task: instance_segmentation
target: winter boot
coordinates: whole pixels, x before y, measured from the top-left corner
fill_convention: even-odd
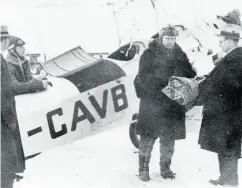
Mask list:
[[[220,154],[218,154],[219,165],[220,173],[221,174],[218,180],[210,180],[209,182],[214,185],[219,185],[230,186],[234,187],[238,186],[238,165],[238,160],[236,157],[232,156],[228,156]]]
[[[164,135],[160,137],[160,168],[161,176],[165,179],[175,179],[175,176],[176,174],[172,172],[170,168],[172,157],[174,153],[174,150],[175,140],[172,139]]]
[[[166,170],[168,171],[163,171],[161,172],[161,176],[165,179],[175,179],[176,177],[175,178],[176,173],[174,173],[170,170]]]
[[[165,179],[175,179],[175,177],[176,173],[173,173],[170,168],[171,160],[166,161],[168,162],[160,162],[160,168],[161,176]]]
[[[149,171],[149,161],[146,160],[146,157],[142,156],[139,156],[139,179],[143,181],[148,181],[150,180]]]
[[[149,181],[150,180],[149,171],[144,171],[139,174],[139,179],[143,181]]]
[[[208,182],[214,185],[219,185],[226,186],[237,187],[239,182],[238,181],[238,175],[234,176],[236,177],[231,178],[227,178],[220,176],[218,180],[211,180]]]

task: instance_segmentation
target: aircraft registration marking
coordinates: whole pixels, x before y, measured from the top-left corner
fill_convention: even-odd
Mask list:
[[[29,137],[30,137],[41,132],[42,132],[42,127],[38,127],[36,128],[31,130],[27,132],[28,136]]]

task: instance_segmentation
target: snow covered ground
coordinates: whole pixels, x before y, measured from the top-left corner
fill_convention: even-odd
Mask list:
[[[218,178],[218,166],[216,154],[209,152],[200,149],[197,143],[199,126],[199,121],[195,125],[188,123],[187,132],[187,139],[176,142],[174,158],[173,156],[172,170],[178,174],[176,180],[164,180],[159,175],[159,144],[158,139],[155,145],[150,165],[150,173],[152,180],[149,182],[142,182],[137,178],[138,170],[138,156],[137,151],[131,143],[128,134],[129,125],[124,125],[117,128],[97,135],[46,151],[34,158],[27,160],[27,169],[24,174],[24,179],[14,184],[14,188],[104,188],[132,188],[143,187],[156,188],[160,187],[167,188],[190,188],[199,187],[203,188],[215,187],[208,183],[209,178]],[[240,182],[242,183],[242,164],[240,160],[239,165]],[[197,126],[196,128],[192,127]]]

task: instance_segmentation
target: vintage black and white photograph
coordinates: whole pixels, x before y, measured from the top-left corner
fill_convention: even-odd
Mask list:
[[[60,0],[0,0],[1,82],[1,188],[198,188],[242,187],[242,85],[242,0]]]

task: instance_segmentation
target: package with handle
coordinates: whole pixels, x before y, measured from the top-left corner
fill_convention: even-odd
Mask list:
[[[173,76],[171,77],[170,78],[168,84],[166,87],[162,89],[162,92],[166,95],[171,99],[175,101],[181,105],[184,105],[186,109],[186,111],[190,110],[196,102],[198,98],[198,84],[203,81],[204,81],[205,77],[189,78]]]

